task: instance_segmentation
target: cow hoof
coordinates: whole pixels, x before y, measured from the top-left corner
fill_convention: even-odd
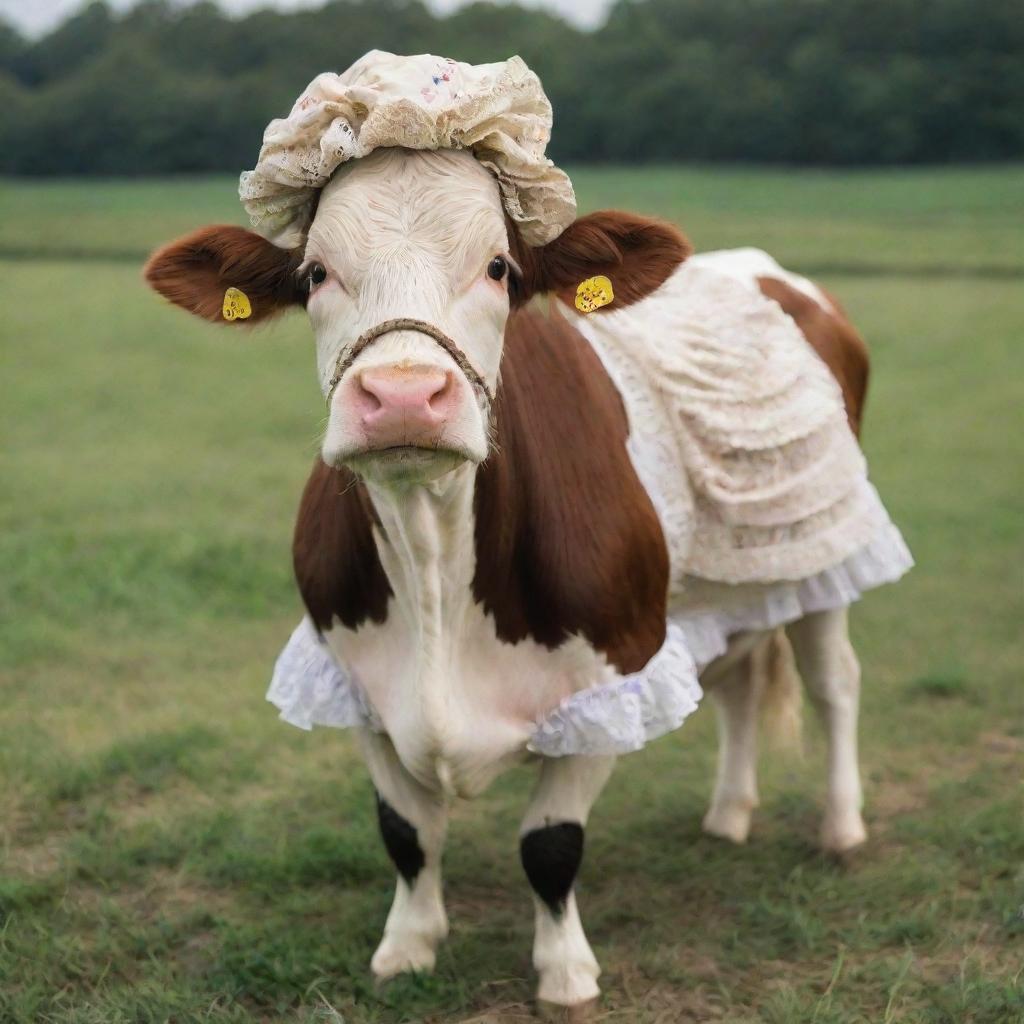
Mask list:
[[[588,1024],[597,1019],[599,1000],[595,997],[584,1002],[569,1006],[562,1005],[538,998],[537,1003],[538,1016],[542,1020],[559,1024]]]
[[[537,998],[538,1006],[553,1012],[558,1011],[562,1015],[546,1018],[561,1021],[586,1021],[591,1018],[586,1015],[596,1003],[600,992],[596,979],[599,973],[596,963],[582,963],[574,966],[562,965],[541,972]]]
[[[423,936],[412,934],[386,935],[372,958],[371,969],[378,984],[405,973],[428,973],[433,970],[436,960],[434,944]]]
[[[749,835],[752,815],[751,809],[743,804],[713,804],[704,817],[702,824],[703,831],[707,834],[739,844],[745,843]]]
[[[825,852],[838,854],[845,853],[864,843],[867,838],[867,832],[862,817],[858,811],[839,817],[826,817],[823,823],[821,833],[821,846]]]

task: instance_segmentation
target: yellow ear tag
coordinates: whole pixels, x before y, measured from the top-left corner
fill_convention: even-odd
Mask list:
[[[236,287],[230,287],[225,291],[222,308],[222,315],[225,320],[230,321],[249,318],[252,313],[251,303],[247,295]]]
[[[612,283],[608,277],[600,275],[585,280],[579,284],[575,299],[575,307],[583,313],[590,313],[612,302],[614,298]]]

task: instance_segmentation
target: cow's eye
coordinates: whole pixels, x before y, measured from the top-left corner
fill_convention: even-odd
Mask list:
[[[502,280],[505,276],[508,270],[508,264],[505,258],[501,256],[496,256],[490,262],[487,269],[487,273],[490,278],[496,281]]]
[[[308,279],[310,283],[310,287],[314,287],[322,283],[327,278],[327,272],[325,267],[320,263],[313,263],[308,272]]]

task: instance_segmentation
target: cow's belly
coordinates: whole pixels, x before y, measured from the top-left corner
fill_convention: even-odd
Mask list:
[[[492,622],[474,605],[458,628],[446,629],[442,636],[421,641],[391,609],[384,625],[364,625],[354,632],[338,626],[325,635],[330,647],[357,679],[407,770],[426,786],[466,798],[478,794],[508,765],[527,757],[526,744],[540,720],[573,693],[614,676],[606,661],[583,640],[575,638],[552,651],[528,639],[512,645],[497,639]]]

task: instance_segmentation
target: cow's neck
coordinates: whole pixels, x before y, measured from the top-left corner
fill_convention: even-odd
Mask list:
[[[408,624],[425,651],[434,655],[464,611],[469,600],[474,568],[473,492],[476,466],[466,463],[429,484],[410,485],[397,488],[367,482],[366,488],[379,520],[378,552],[394,596],[395,609]]]
[[[406,751],[423,777],[435,773],[447,790],[450,774],[440,753],[447,748],[452,725],[449,707],[452,684],[460,669],[458,658],[473,617],[472,581],[475,568],[473,506],[476,466],[467,463],[428,484],[397,488],[366,485],[378,520],[375,539],[381,563],[393,594],[388,627],[405,633],[408,642],[402,645],[413,654],[402,680],[393,680],[418,707],[417,741]]]

